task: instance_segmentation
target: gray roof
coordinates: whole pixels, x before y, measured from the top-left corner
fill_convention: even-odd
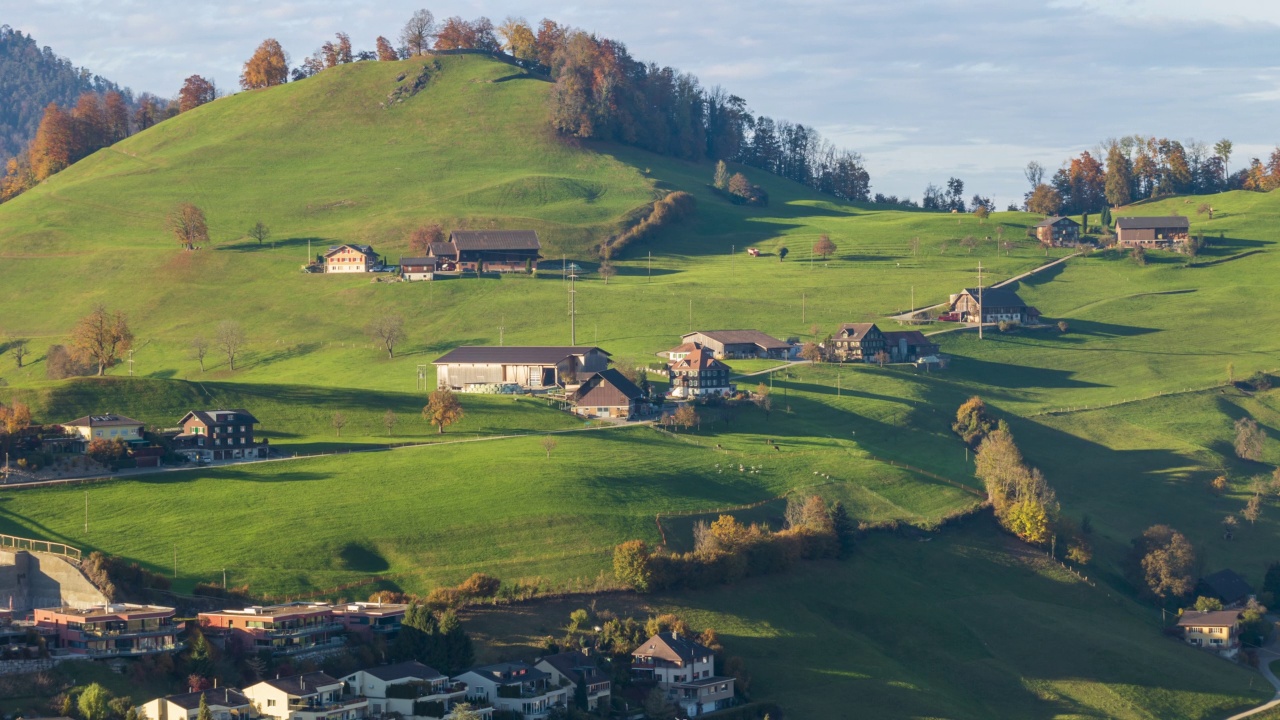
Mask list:
[[[438,257],[444,256],[451,257],[455,257],[457,253],[455,246],[449,242],[434,242],[429,244],[428,252],[433,256]]]
[[[596,665],[593,652],[589,650],[585,651],[572,650],[542,657],[539,661],[544,661],[553,667],[562,675],[566,676],[575,684],[582,681],[584,675],[590,680],[596,680],[601,674]]]
[[[1047,227],[1052,226],[1064,220],[1074,225],[1079,225],[1078,222],[1071,218],[1063,216],[1048,216],[1034,227]]]
[[[250,700],[238,690],[224,687],[169,696],[164,699],[187,710],[198,709],[200,702],[200,697],[205,696],[207,705],[226,707],[241,707],[250,705]]]
[[[1029,307],[1014,291],[1002,288],[982,288],[982,302],[984,306],[1013,307]],[[979,296],[979,288],[966,288],[965,292],[975,298]]]
[[[531,230],[456,230],[451,233],[450,238],[459,251],[486,250],[490,251],[513,250],[539,250],[541,246],[536,232]]]
[[[265,683],[287,694],[301,696],[315,694],[319,686],[330,686],[343,683],[323,672],[312,672],[283,678],[263,680]]]
[[[402,257],[400,260],[400,266],[411,265],[426,265],[435,266],[437,263],[437,257]]]
[[[609,355],[598,347],[590,346],[460,346],[435,360],[433,364],[514,364],[553,365],[572,355],[582,355],[595,351]]]
[[[344,247],[349,247],[357,250],[367,255],[374,254],[374,252],[371,246],[362,244],[343,244],[345,245],[330,246],[327,250],[326,255],[334,252]]]
[[[1231,569],[1223,569],[1201,579],[1200,583],[1225,603],[1230,604],[1243,600],[1253,593],[1253,589],[1244,578]]]
[[[418,661],[408,661],[390,665],[380,666],[363,669],[364,672],[386,682],[411,678],[417,680],[431,680],[445,677],[442,673]]]
[[[145,424],[140,421],[116,414],[103,414],[86,416],[61,424],[65,426],[86,427],[129,426]]]
[[[246,410],[240,409],[220,409],[206,411],[198,410],[190,411],[179,421],[180,425],[184,423],[188,417],[193,416],[207,424],[225,423],[229,422],[233,424],[242,423],[255,424],[261,422]],[[234,417],[218,420],[213,416],[221,414],[230,414]]]
[[[550,675],[543,671],[539,670],[524,662],[506,662],[474,668],[470,671],[501,684],[509,684],[535,681],[545,679],[550,679]]]
[[[1184,216],[1156,216],[1152,217],[1124,217],[1116,219],[1116,227],[1122,229],[1189,229],[1189,219]]]
[[[841,325],[838,330],[849,338],[858,339],[862,338],[873,329],[879,330],[875,323],[847,323]]]
[[[687,339],[695,335],[701,335],[726,345],[733,344],[754,344],[766,349],[790,348],[787,343],[757,330],[717,330],[713,331],[700,331],[686,334],[681,337]]]

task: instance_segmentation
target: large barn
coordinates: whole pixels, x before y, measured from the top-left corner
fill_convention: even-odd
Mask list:
[[[439,259],[441,272],[524,272],[541,258],[540,252],[541,246],[536,230],[456,230],[451,233],[448,243],[431,243],[430,254]]]
[[[608,352],[593,346],[461,346],[434,361],[437,372],[437,386],[463,392],[480,391],[482,386],[501,385],[517,385],[522,388],[534,390],[576,385],[589,375],[606,370],[610,361]]]

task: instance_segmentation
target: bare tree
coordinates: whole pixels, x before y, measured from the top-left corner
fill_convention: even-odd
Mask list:
[[[394,428],[398,421],[398,419],[394,411],[389,408],[384,415],[383,422],[389,436],[393,435]]]
[[[832,242],[828,235],[823,234],[815,244],[812,249],[813,253],[821,256],[824,261],[832,254],[836,252],[837,248],[834,242]]]
[[[191,349],[193,357],[198,360],[202,374],[205,371],[205,360],[208,350],[208,341],[202,336],[196,336],[191,343]]]
[[[1239,458],[1254,461],[1261,461],[1265,436],[1256,422],[1252,418],[1244,417],[1236,421],[1235,426],[1236,433],[1235,446],[1236,453]]]
[[[540,443],[546,453],[546,457],[549,458],[552,451],[556,449],[558,443],[556,439],[548,436],[543,438]]]
[[[891,359],[889,354],[883,350],[879,350],[872,359],[883,368]]]
[[[389,358],[394,358],[394,349],[405,337],[403,318],[397,314],[384,314],[371,321],[366,329],[368,333],[374,341],[382,345],[387,352]]]
[[[348,421],[346,416],[341,412],[335,412],[332,417],[332,425],[334,428],[338,437],[341,437],[341,431]]]
[[[119,312],[109,313],[100,305],[78,322],[72,333],[73,354],[82,362],[90,362],[97,365],[97,375],[101,376],[105,374],[105,369],[115,364],[123,353],[131,347],[134,337],[128,325],[125,315]]]
[[[24,363],[24,359],[29,353],[28,341],[23,338],[10,338],[8,343],[10,351],[13,353],[17,368],[21,369]]]
[[[271,236],[270,228],[261,221],[258,221],[249,231],[249,236],[257,240],[260,246],[267,238]]]
[[[412,16],[402,29],[399,39],[409,55],[424,55],[430,50],[432,40],[435,34],[435,25],[433,13],[426,9],[419,9]]]
[[[609,279],[617,274],[617,269],[610,261],[606,260],[599,267],[597,272],[605,280],[605,284],[608,285]]]
[[[247,341],[244,331],[238,322],[227,320],[220,323],[215,330],[214,345],[226,356],[230,370],[235,371],[235,358],[242,350]]]
[[[209,238],[207,224],[204,213],[200,208],[189,202],[178,203],[169,215],[168,220],[168,227],[184,250],[191,250],[197,247],[197,243],[207,242]]]
[[[758,386],[753,393],[752,400],[766,415],[766,421],[769,417],[772,409],[772,403],[771,390],[766,384],[762,382]]]
[[[1252,524],[1256,524],[1261,515],[1262,509],[1262,495],[1256,492],[1248,501],[1245,508],[1240,514]]]

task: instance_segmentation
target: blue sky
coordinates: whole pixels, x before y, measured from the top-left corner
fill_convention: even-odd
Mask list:
[[[764,1],[535,3],[519,0],[468,2],[289,0],[267,3],[142,0],[35,0],[0,9],[0,21],[28,33],[63,56],[136,90],[172,96],[188,74],[203,74],[232,91],[242,63],[265,36],[277,37],[296,63],[339,30],[350,34],[357,49],[371,48],[378,34],[393,38],[412,11],[425,6],[437,16],[550,18],[624,41],[635,57],[677,67],[745,98],[755,112],[812,125],[830,139],[865,155],[875,191],[919,198],[928,181],[941,185],[951,174],[966,180],[966,190],[992,196],[1002,208],[1025,192],[1021,169],[1030,159],[1056,169],[1065,158],[1110,137],[1138,133],[1211,143],[1223,137],[1234,140],[1233,169],[1280,143],[1275,118],[1280,107],[1280,2],[1263,0],[901,0],[894,2]]]

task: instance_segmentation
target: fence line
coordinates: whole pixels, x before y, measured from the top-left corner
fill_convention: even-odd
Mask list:
[[[14,536],[0,533],[0,548],[50,553],[64,556],[78,563],[81,559],[83,553],[77,548],[61,543]]]

